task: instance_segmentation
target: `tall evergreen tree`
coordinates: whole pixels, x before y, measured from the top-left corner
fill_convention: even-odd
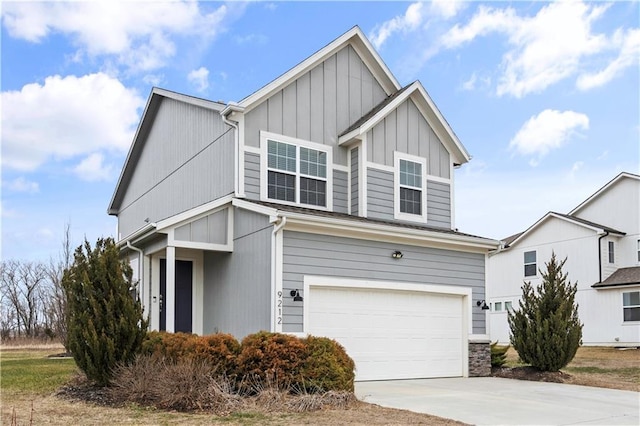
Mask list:
[[[140,349],[148,325],[144,318],[140,301],[133,298],[130,292],[132,269],[119,258],[119,253],[112,238],[98,239],[94,250],[87,241],[76,249],[74,256],[74,263],[64,273],[62,283],[66,293],[68,306],[67,327],[69,349],[72,353],[76,363],[89,379],[101,385],[107,385],[111,378],[113,367],[120,362],[129,363]]]
[[[567,280],[568,274],[561,271],[567,259],[566,258],[558,263],[554,252],[546,266],[546,272],[540,271],[543,281],[535,291],[530,282],[525,282],[522,288],[523,296],[519,305],[520,309],[508,313],[508,321],[511,331],[510,342],[523,361],[542,371],[557,371],[565,366],[573,359],[580,344],[582,335],[582,325],[579,320],[578,313],[578,306],[575,302],[575,296],[577,289],[577,284],[572,284]]]

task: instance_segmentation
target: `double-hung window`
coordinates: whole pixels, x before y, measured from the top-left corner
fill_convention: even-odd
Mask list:
[[[331,148],[325,146],[278,135],[269,134],[262,132],[263,155],[266,159],[263,165],[266,175],[266,185],[262,184],[262,198],[268,201],[276,201],[307,206],[314,206],[331,209]]]
[[[396,219],[407,220],[421,222],[426,222],[426,182],[425,178],[426,174],[426,159],[397,152],[395,154],[395,206],[394,210]]]
[[[609,241],[608,244],[608,263],[612,263],[611,264],[615,263],[615,253],[614,248],[615,246],[613,241]]]
[[[623,292],[623,318],[624,322],[636,321],[640,321],[640,291],[636,291],[632,292]]]
[[[524,253],[524,277],[536,276],[537,272],[537,258],[536,251],[529,251]]]

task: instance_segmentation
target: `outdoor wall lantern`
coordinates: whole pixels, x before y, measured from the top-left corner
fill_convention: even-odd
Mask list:
[[[301,302],[303,301],[303,297],[300,294],[298,290],[299,289],[295,289],[290,291],[290,295],[293,297],[293,301],[297,302]]]
[[[487,304],[485,300],[478,300],[476,303],[476,304],[479,308],[480,306],[482,310],[489,310],[490,308]]]
[[[391,255],[392,258],[395,259],[401,259],[403,257],[403,253],[401,251],[395,250]]]

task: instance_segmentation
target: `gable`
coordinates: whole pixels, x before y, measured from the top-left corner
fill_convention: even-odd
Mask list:
[[[548,215],[542,220],[516,240],[511,247],[535,247],[549,244],[555,242],[573,240],[577,240],[596,235],[597,231],[583,225],[550,215]]]
[[[260,134],[261,130],[327,145],[337,146],[337,135],[387,97],[385,90],[376,79],[356,50],[351,45],[347,45],[298,78],[275,92],[251,110],[245,113],[245,145],[259,148]],[[346,150],[334,150],[334,160],[336,164],[346,165]]]
[[[427,159],[427,174],[445,178],[450,178],[450,157],[449,153],[419,110],[412,98],[407,98],[370,130],[366,133],[367,143],[367,158],[374,163],[394,167],[394,150]]]

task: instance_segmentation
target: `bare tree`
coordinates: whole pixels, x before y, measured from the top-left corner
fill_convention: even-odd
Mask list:
[[[42,331],[40,319],[44,311],[44,295],[47,277],[46,269],[42,263],[22,262],[14,260],[1,262],[0,269],[0,288],[3,296],[7,301],[7,305],[15,316],[17,336],[23,335],[27,337],[35,337]],[[7,319],[12,315],[8,313]]]
[[[51,259],[47,268],[47,272],[50,283],[46,313],[48,322],[53,332],[60,342],[68,349],[66,316],[67,314],[67,301],[65,292],[62,286],[62,280],[64,272],[71,266],[73,258],[73,250],[71,246],[70,235],[70,224],[66,222],[63,236],[61,252],[60,252],[57,260]]]

